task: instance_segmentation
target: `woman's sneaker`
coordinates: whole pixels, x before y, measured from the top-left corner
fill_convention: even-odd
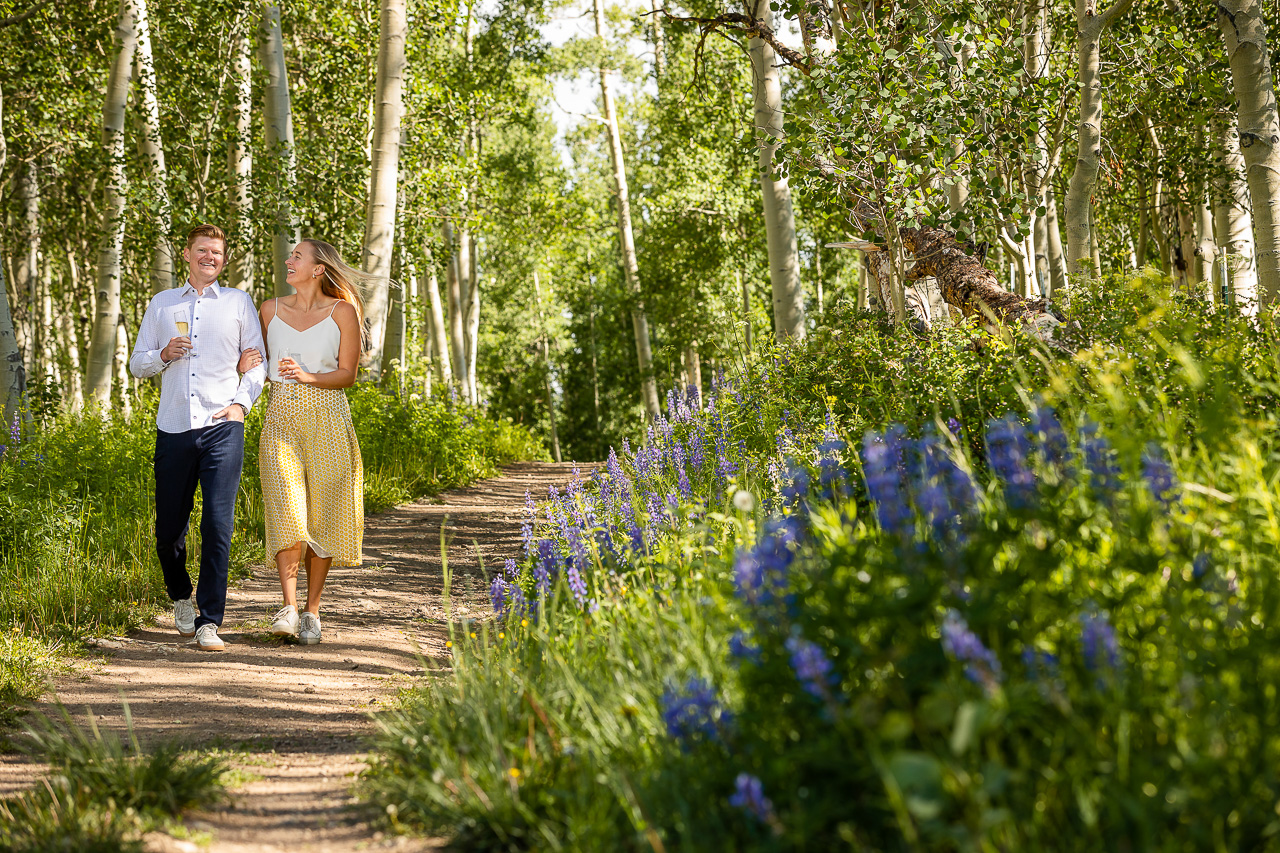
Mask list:
[[[189,598],[174,601],[174,616],[175,628],[182,637],[190,638],[194,636],[196,632],[195,621],[197,617],[197,609],[193,601]]]
[[[305,611],[301,615],[298,637],[299,642],[304,645],[317,644],[321,641],[321,623],[318,615]]]
[[[298,636],[300,620],[296,605],[285,605],[276,613],[270,629],[272,634],[279,636]]]
[[[225,650],[225,643],[218,637],[217,630],[217,626],[211,623],[200,626],[196,633],[194,642],[197,649],[201,651],[216,651],[220,652]]]

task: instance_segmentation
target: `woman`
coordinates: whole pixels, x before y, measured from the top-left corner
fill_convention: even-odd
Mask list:
[[[260,440],[259,461],[266,520],[267,554],[275,558],[283,593],[283,604],[270,628],[273,634],[296,637],[303,645],[321,642],[320,597],[330,566],[358,566],[362,560],[363,512],[363,481],[361,457],[344,390],[355,383],[362,343],[363,307],[358,285],[366,276],[344,263],[334,246],[312,238],[297,244],[286,264],[288,282],[297,293],[265,301],[258,311],[269,355],[270,400]],[[305,609],[299,614],[297,598],[298,569],[305,564],[307,576]],[[248,370],[262,358],[254,351],[245,351],[240,367]]]

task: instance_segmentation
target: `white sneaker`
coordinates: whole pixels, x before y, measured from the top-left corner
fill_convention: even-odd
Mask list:
[[[225,651],[225,643],[218,637],[216,625],[210,623],[201,626],[196,633],[194,643],[197,649],[201,651]]]
[[[195,622],[197,615],[197,609],[192,599],[181,599],[174,602],[174,620],[176,629],[182,637],[192,637],[196,634]]]
[[[305,610],[301,615],[298,637],[298,641],[302,644],[307,645],[320,643],[321,637],[321,623],[318,616]]]
[[[279,636],[298,636],[300,619],[296,606],[292,605],[285,605],[276,613],[270,629],[272,634]]]

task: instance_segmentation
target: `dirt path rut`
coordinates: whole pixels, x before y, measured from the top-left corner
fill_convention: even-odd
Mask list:
[[[521,516],[526,490],[541,498],[552,484],[560,488],[571,478],[572,464],[522,463],[506,467],[500,476],[368,518],[366,526],[364,567],[331,571],[322,608],[323,643],[305,648],[270,636],[265,630],[280,601],[275,568],[259,568],[251,579],[230,591],[226,618],[220,634],[228,643],[226,653],[198,653],[174,632],[169,614],[127,637],[102,640],[104,659],[53,685],[61,702],[80,718],[88,707],[102,728],[124,730],[121,697],[128,701],[140,739],[176,738],[191,745],[230,749],[249,781],[237,790],[228,808],[194,816],[188,826],[213,835],[213,853],[251,851],[355,851],[390,845],[397,849],[432,849],[434,842],[382,839],[352,807],[351,787],[364,762],[366,737],[372,729],[371,714],[429,669],[445,666],[447,629],[442,605],[441,526],[446,525],[454,618],[485,615],[491,607],[479,560],[490,575],[518,551]],[[15,755],[0,756],[0,796],[32,783],[41,769]],[[195,848],[159,839],[155,850]]]

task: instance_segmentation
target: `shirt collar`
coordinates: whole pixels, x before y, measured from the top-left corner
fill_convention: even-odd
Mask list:
[[[204,297],[217,298],[220,287],[217,280],[205,288]],[[180,291],[180,295],[197,294],[194,287],[188,279]]]

